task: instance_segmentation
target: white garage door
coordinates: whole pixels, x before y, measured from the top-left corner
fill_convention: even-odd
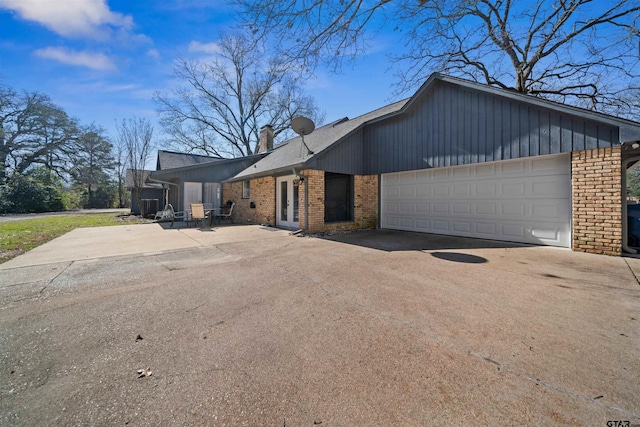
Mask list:
[[[381,224],[383,228],[472,237],[506,241],[569,247],[571,243],[571,195],[570,158],[568,154],[563,154],[444,168],[428,169],[382,175],[381,188]]]

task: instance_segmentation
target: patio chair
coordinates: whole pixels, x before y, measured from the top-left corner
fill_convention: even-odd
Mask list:
[[[233,220],[232,215],[235,204],[236,203],[232,203],[231,205],[228,213],[222,213],[222,212],[216,215],[216,217],[219,221],[220,220],[224,218],[228,218],[232,224],[234,223]]]
[[[191,217],[188,221],[194,221],[195,226],[200,219],[201,227],[204,225],[204,221],[207,217],[205,213],[204,206],[202,203],[193,203],[195,204],[191,204]]]
[[[180,220],[184,220],[184,212],[176,212],[171,204],[167,204],[162,211],[157,212],[154,218],[157,222],[166,222],[171,221],[171,226],[172,228],[176,219]]]

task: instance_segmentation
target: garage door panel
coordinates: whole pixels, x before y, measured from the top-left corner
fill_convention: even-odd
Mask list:
[[[432,175],[433,179],[437,180],[440,179],[448,179],[449,177],[450,169],[446,168],[439,168],[433,170]]]
[[[411,229],[414,227],[414,223],[412,219],[413,218],[400,218],[399,220],[399,224],[400,226],[405,228],[406,229]]]
[[[449,214],[450,210],[449,207],[449,203],[433,203],[433,208],[432,212],[436,215],[440,214],[443,215]]]
[[[517,198],[521,198],[526,196],[526,182],[522,181],[518,182],[510,181],[512,182],[504,182],[500,183],[500,194],[502,197]]]
[[[555,242],[561,239],[562,228],[561,224],[556,227],[542,226],[538,228],[534,226],[531,232],[533,237],[538,239],[542,241],[550,241]]]
[[[476,203],[474,206],[474,214],[480,216],[484,215],[495,216],[496,214],[496,204],[494,203]]]
[[[429,203],[423,202],[416,202],[415,207],[415,212],[418,214],[424,214],[429,213],[431,212],[430,205]]]
[[[430,221],[431,220],[421,219],[417,219],[415,222],[416,228],[421,231],[425,232],[429,232],[431,226]]]
[[[416,172],[415,177],[416,183],[428,183],[432,178],[432,174],[430,170],[422,170],[424,171],[420,171]]]
[[[454,184],[452,194],[455,196],[470,196],[471,194],[471,183],[463,183],[461,184]]]
[[[449,221],[443,220],[433,220],[432,223],[434,232],[449,232],[450,230]]]
[[[526,214],[526,202],[522,201],[514,200],[515,201],[502,202],[500,205],[500,212],[501,218],[506,219],[516,219],[524,217]]]
[[[390,216],[399,212],[399,204],[394,202],[383,202],[383,210],[387,212]]]
[[[502,236],[506,238],[505,240],[518,239],[523,239],[526,237],[525,230],[525,226],[522,224],[506,223],[502,223],[500,228]]]
[[[496,223],[476,222],[475,227],[475,233],[479,236],[486,238],[494,239],[497,237],[496,232]]]
[[[496,164],[499,168],[499,173],[501,176],[510,175],[522,175],[525,170],[525,166],[523,162],[519,161],[507,161]]]
[[[496,168],[495,164],[484,164],[486,165],[481,165],[475,166],[475,175],[478,177],[482,178],[491,177],[495,177],[496,173]]]
[[[416,196],[422,198],[430,197],[432,193],[431,189],[431,185],[421,185],[416,188]]]
[[[554,219],[559,219],[561,216],[561,209],[556,205],[532,205],[532,216],[537,218]]]
[[[410,202],[402,202],[401,204],[400,202],[400,207],[399,211],[402,213],[409,213],[414,212],[414,203]]]
[[[569,178],[570,177],[565,176],[561,177],[546,177],[539,181],[531,183],[531,188],[530,197],[551,197],[564,198],[570,196],[570,187],[564,185]],[[560,190],[566,190],[564,191],[558,191]]]
[[[453,207],[452,212],[455,214],[470,214],[471,212],[471,204],[467,202],[468,203],[453,203],[452,205]]]
[[[407,185],[409,186],[401,187],[400,190],[400,197],[405,198],[413,198],[415,194],[415,189],[413,186]]]
[[[385,196],[387,200],[392,200],[400,198],[400,188],[398,187],[388,186],[385,193]]]
[[[534,173],[549,173],[554,174],[560,169],[564,167],[565,158],[564,160],[562,156],[542,156],[536,157],[530,159],[531,171]]]
[[[459,233],[467,233],[467,234],[471,232],[472,226],[471,222],[467,221],[453,221],[453,231]]]
[[[475,195],[479,197],[493,197],[497,195],[497,184],[493,182],[479,182],[475,184]]]
[[[463,236],[472,236],[492,239],[563,246],[570,246],[571,191],[570,178],[570,159],[568,155],[555,155],[482,164],[383,175],[381,181],[382,227]]]
[[[438,184],[440,185],[435,185],[433,188],[433,193],[432,193],[434,197],[449,196],[450,192],[450,185],[446,184]]]

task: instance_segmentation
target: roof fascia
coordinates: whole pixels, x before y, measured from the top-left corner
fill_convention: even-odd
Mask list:
[[[253,174],[245,175],[241,177],[236,176],[222,181],[224,183],[228,183],[239,182],[254,179],[272,176],[277,176],[284,175],[284,172],[291,171],[298,168],[306,168],[306,161],[304,162],[295,164],[281,167],[274,169]],[[248,168],[246,169],[251,169],[251,166]]]
[[[208,167],[236,162],[242,161],[247,159],[258,158],[262,158],[269,153],[261,153],[258,154],[230,159],[213,160],[209,162],[175,168],[158,170],[153,172],[154,175],[168,175],[173,173]]]
[[[446,82],[458,86],[521,102],[541,108],[548,109],[571,115],[585,120],[594,121],[618,127],[620,130],[620,143],[631,141],[640,140],[640,123],[635,122],[630,120],[559,103],[509,90],[498,88],[467,80],[449,76],[438,73],[433,73],[400,110],[372,120],[365,124],[369,124],[381,121],[394,116],[400,116],[410,110],[420,97],[439,81]]]

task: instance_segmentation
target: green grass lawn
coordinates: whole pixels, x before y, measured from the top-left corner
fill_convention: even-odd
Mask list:
[[[66,233],[76,228],[118,225],[122,225],[143,222],[138,217],[120,217],[114,213],[104,214],[76,214],[49,216],[40,218],[0,222],[0,263],[5,262],[19,255]]]

